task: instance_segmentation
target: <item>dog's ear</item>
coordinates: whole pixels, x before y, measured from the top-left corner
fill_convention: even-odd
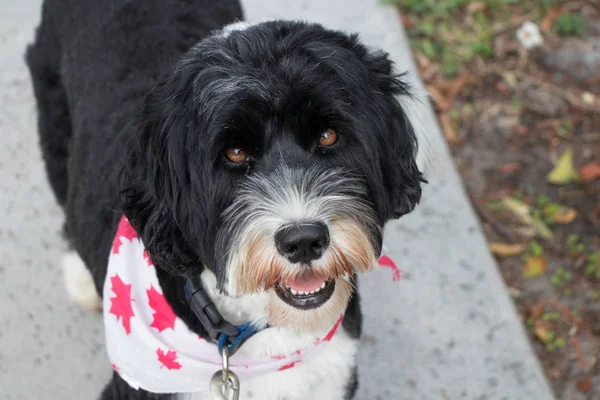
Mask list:
[[[425,181],[416,161],[418,147],[417,138],[411,121],[399,101],[403,99],[411,100],[410,88],[405,79],[405,74],[398,75],[393,73],[393,63],[385,52],[374,52],[366,55],[365,60],[368,69],[371,82],[377,89],[377,94],[374,99],[375,106],[384,120],[383,137],[379,144],[379,149],[386,204],[385,220],[398,218],[414,209],[421,197],[421,184]]]
[[[181,101],[171,96],[167,88],[174,83],[165,81],[153,89],[147,97],[139,118],[133,128],[128,148],[126,165],[120,176],[120,201],[123,212],[140,236],[154,264],[174,274],[181,274],[189,272],[190,268],[201,267],[201,256],[187,239],[191,233],[187,231],[191,224],[203,224],[202,218],[205,214],[200,200],[194,201],[195,193],[191,193],[195,186],[191,184],[192,176],[188,162],[189,158],[193,156],[189,150],[186,136],[195,128],[189,125],[190,119],[183,116],[186,112]]]

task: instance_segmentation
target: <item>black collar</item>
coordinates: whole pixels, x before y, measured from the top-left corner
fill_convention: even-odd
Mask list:
[[[232,344],[240,332],[233,324],[225,320],[208,294],[202,284],[200,276],[196,276],[187,280],[184,288],[187,301],[189,306],[207,332],[209,337],[213,342],[218,343],[222,339],[222,335],[225,335],[227,344]]]

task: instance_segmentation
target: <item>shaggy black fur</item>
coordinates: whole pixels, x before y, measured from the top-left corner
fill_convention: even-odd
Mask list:
[[[355,37],[304,23],[270,22],[227,36],[209,36],[210,32],[243,17],[237,0],[46,0],[35,41],[26,51],[38,105],[40,139],[49,180],[59,203],[65,208],[68,239],[91,270],[100,295],[106,272],[107,257],[121,214],[125,213],[143,240],[159,272],[160,285],[176,314],[201,335],[205,333],[185,303],[182,287],[185,277],[201,272],[202,264],[218,270],[222,263],[215,251],[214,237],[221,224],[221,213],[232,202],[233,188],[249,174],[272,170],[282,158],[300,168],[316,163],[347,169],[364,181],[380,225],[411,211],[421,196],[421,175],[415,163],[416,143],[411,126],[394,95],[408,94],[406,85],[392,73],[392,64],[385,53],[368,51]],[[132,391],[117,376],[104,392],[102,399],[162,399],[167,397]],[[231,165],[223,158],[223,150],[233,142],[250,150],[251,161],[243,166]],[[342,133],[339,142],[328,152],[314,146],[320,132],[331,127]],[[360,315],[357,298],[351,304],[343,326],[354,336],[360,335]],[[353,393],[356,385],[349,381],[349,393]]]

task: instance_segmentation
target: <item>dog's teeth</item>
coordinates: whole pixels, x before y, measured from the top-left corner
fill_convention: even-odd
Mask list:
[[[313,290],[309,292],[309,294],[313,294],[317,291]]]
[[[302,295],[306,295],[309,294],[305,291],[299,291],[299,294]]]
[[[326,285],[326,284],[327,283],[323,282],[320,287],[320,289],[324,289]]]
[[[290,288],[290,290],[293,296],[294,295],[298,295],[300,293],[295,290]]]

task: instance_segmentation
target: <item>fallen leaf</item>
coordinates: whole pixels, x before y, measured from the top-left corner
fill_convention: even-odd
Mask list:
[[[567,224],[572,222],[577,216],[577,212],[572,208],[565,207],[561,207],[553,216],[553,222],[560,224]]]
[[[545,310],[545,306],[543,302],[539,302],[530,307],[530,317],[534,319],[537,319],[541,317]]]
[[[452,123],[451,119],[449,115],[445,113],[439,115],[440,123],[441,123],[444,134],[449,143],[454,143],[458,141],[458,137],[454,128],[452,125]]]
[[[537,324],[534,328],[534,333],[535,335],[542,343],[547,344],[551,342],[554,338],[554,334],[547,325],[543,324]]]
[[[541,218],[539,215],[537,215],[533,217],[532,225],[535,229],[539,236],[547,240],[549,240],[553,238],[553,234],[549,227],[547,225]]]
[[[593,105],[596,101],[596,96],[589,92],[585,91],[586,92],[583,92],[581,97],[583,102],[586,104],[591,105]]]
[[[484,11],[487,7],[487,6],[484,2],[478,1],[474,1],[476,2],[472,2],[467,5],[466,10],[469,14],[473,14],[480,11]]]
[[[590,378],[588,378],[581,380],[577,381],[576,386],[577,390],[580,392],[584,393],[588,393],[591,389],[592,384]]]
[[[427,85],[426,88],[429,93],[433,99],[438,110],[441,111],[446,111],[450,109],[452,105],[450,101],[436,86],[432,85]]]
[[[547,33],[550,31],[555,21],[561,13],[561,8],[562,8],[560,4],[556,4],[548,10],[541,23],[540,24],[540,28],[542,32]]]
[[[515,127],[515,133],[521,136],[524,136],[528,134],[529,133],[529,129],[525,126],[521,124],[520,124]]]
[[[521,244],[509,244],[494,242],[489,242],[489,246],[492,253],[500,257],[508,257],[518,255],[524,251],[525,246]]]
[[[581,179],[578,173],[575,169],[573,163],[573,150],[570,146],[560,157],[555,167],[551,170],[547,176],[547,179],[549,183],[560,185],[568,184],[572,181],[577,181]]]
[[[469,81],[469,76],[466,72],[462,72],[455,78],[451,81],[447,93],[447,97],[452,104],[455,98],[466,85]]]
[[[522,168],[522,164],[519,162],[512,162],[514,163],[510,163],[504,164],[499,167],[498,168],[498,172],[505,173],[509,173],[518,171]]]
[[[515,74],[511,72],[504,72],[503,71],[502,76],[504,80],[511,88],[515,88],[517,84],[517,79]]]
[[[539,276],[545,273],[547,269],[547,259],[543,256],[528,256],[526,263],[523,268],[523,276],[526,278],[530,278]]]
[[[584,166],[579,169],[579,173],[582,181],[585,183],[591,182],[600,177],[600,161],[595,161]]]
[[[529,225],[533,225],[533,219],[530,214],[531,212],[530,206],[518,199],[514,197],[504,197],[503,202],[504,206],[517,216],[522,223]]]

